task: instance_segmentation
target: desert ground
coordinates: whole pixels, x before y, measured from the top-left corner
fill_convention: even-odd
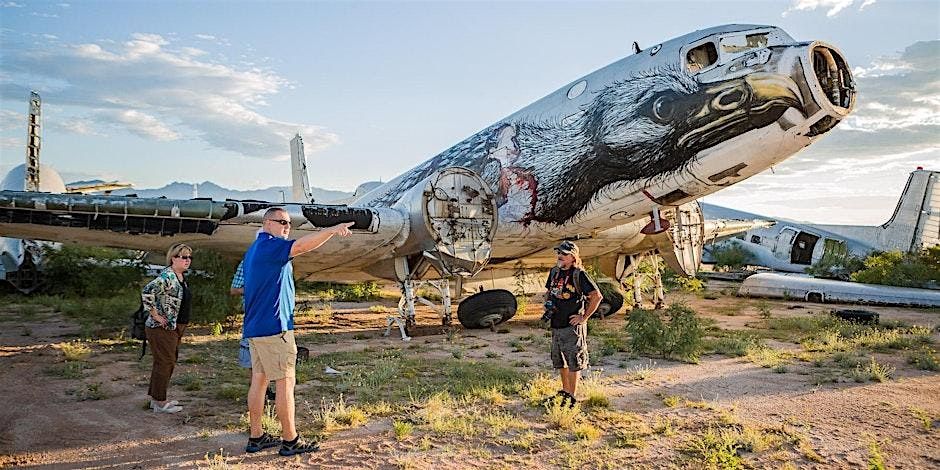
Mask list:
[[[542,403],[560,387],[549,362],[549,334],[537,324],[541,303],[533,298],[526,311],[492,331],[442,327],[434,311],[421,307],[413,340],[403,343],[395,330],[384,338],[385,319],[396,303],[391,298],[369,303],[325,303],[310,296],[299,299],[297,322],[298,345],[310,348],[310,358],[298,367],[297,414],[301,435],[320,441],[321,451],[284,459],[273,449],[250,455],[245,453],[247,372],[236,365],[239,329],[194,327],[186,335],[169,393],[185,407],[182,413],[159,416],[148,409],[147,387],[151,355],[138,362],[139,343],[116,335],[88,340],[76,323],[63,314],[10,295],[0,298],[0,467],[49,468],[683,468],[940,468],[940,380],[936,350],[940,335],[940,310],[866,307],[881,314],[878,328],[838,323],[828,315],[829,309],[854,307],[734,297],[734,284],[711,281],[705,293],[671,292],[666,301],[686,304],[699,314],[707,332],[699,359],[682,361],[632,352],[624,312],[591,323],[591,367],[584,375],[574,411]],[[266,428],[277,433],[276,419],[266,419]],[[327,366],[342,373],[327,375]]]

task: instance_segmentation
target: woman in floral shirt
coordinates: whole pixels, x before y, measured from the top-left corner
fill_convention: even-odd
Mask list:
[[[148,394],[152,397],[151,406],[155,412],[174,413],[182,410],[177,401],[173,400],[168,401],[166,397],[167,388],[177,360],[179,346],[191,312],[191,294],[184,277],[185,271],[189,269],[192,259],[192,249],[183,243],[171,247],[166,256],[167,266],[158,277],[147,284],[142,291],[142,301],[145,309],[149,314],[146,324],[147,341],[152,345],[153,365]]]

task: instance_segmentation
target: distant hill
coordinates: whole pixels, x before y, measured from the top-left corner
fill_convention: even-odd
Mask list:
[[[278,202],[282,200],[281,191],[289,199],[291,194],[291,188],[286,186],[276,186],[263,189],[242,191],[225,188],[208,181],[197,184],[198,192],[198,197],[207,197],[215,200],[236,199],[244,200],[248,199]],[[118,195],[135,194],[139,197],[159,197],[164,196],[171,199],[190,199],[193,195],[193,183],[174,182],[163,187],[154,189],[141,189],[135,188],[116,191],[111,194]],[[350,197],[353,193],[317,188],[312,188],[312,194],[317,203],[326,203]]]

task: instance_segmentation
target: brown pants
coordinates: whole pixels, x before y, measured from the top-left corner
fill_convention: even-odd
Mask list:
[[[161,328],[146,328],[147,341],[150,345],[153,360],[153,364],[148,393],[155,401],[165,401],[167,389],[178,358],[179,347],[186,325],[177,325],[177,330],[168,330]]]

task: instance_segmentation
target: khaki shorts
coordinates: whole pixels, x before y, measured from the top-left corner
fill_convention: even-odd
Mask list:
[[[553,328],[552,333],[551,356],[554,369],[560,369],[565,368],[572,372],[580,371],[587,368],[589,364],[588,348],[587,343],[587,327],[585,322],[577,326],[571,326],[563,328]]]
[[[295,377],[295,368],[297,352],[293,330],[270,336],[249,338],[250,346],[251,365],[253,372],[264,373],[269,380],[276,380]]]

